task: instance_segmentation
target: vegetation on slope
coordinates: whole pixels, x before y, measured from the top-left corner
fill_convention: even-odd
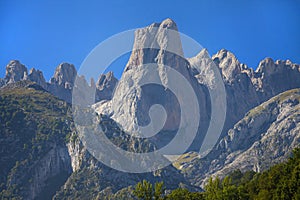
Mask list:
[[[38,161],[42,159],[54,146],[64,146],[69,138],[71,134],[70,126],[71,122],[70,114],[71,110],[70,106],[65,102],[58,99],[45,91],[35,83],[25,81],[12,84],[0,90],[0,158],[0,196],[2,199],[9,198],[14,198],[18,199],[29,195],[29,188],[33,181],[33,169],[36,165]],[[43,191],[46,196],[53,194],[50,186],[47,191]],[[52,186],[57,179],[53,180],[48,180],[47,185]]]
[[[183,188],[176,189],[167,193],[163,189],[163,184],[159,182],[159,190],[156,183],[154,187],[151,183],[145,181],[138,183],[135,187],[134,193],[137,198],[145,200],[150,199],[160,200],[165,199],[179,200],[183,199],[190,200],[245,200],[260,199],[258,200],[279,199],[285,200],[289,199],[293,200],[300,199],[300,148],[295,149],[291,158],[286,162],[275,165],[268,170],[262,173],[256,173],[252,171],[248,171],[244,173],[238,170],[233,172],[222,180],[217,177],[216,179],[211,178],[205,187],[205,192],[191,192]]]

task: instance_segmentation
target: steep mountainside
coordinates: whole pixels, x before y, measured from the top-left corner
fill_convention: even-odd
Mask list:
[[[163,181],[167,184],[167,188],[172,189],[182,186],[192,188],[176,168],[169,166],[164,169],[150,173],[135,174],[131,173],[126,173],[111,169],[95,159],[82,144],[74,128],[70,105],[48,93],[40,86],[29,81],[23,81],[10,84],[0,89],[1,126],[0,127],[0,151],[1,157],[0,162],[1,170],[0,183],[1,189],[0,196],[4,198],[43,199],[51,199],[56,193],[56,198],[69,198],[94,199],[102,195],[111,195],[121,189],[135,184],[144,179],[146,179],[152,182]],[[106,136],[116,145],[126,150],[137,152],[152,151],[154,147],[146,141],[142,141],[131,136],[122,131],[116,123],[111,119],[105,116],[99,116],[99,124],[105,131]]]
[[[233,128],[229,130],[227,134],[206,157],[195,159],[189,163],[184,164],[189,167],[184,169],[187,177],[191,178],[195,185],[200,185],[211,176],[217,176],[222,177],[237,169],[243,171],[252,170],[256,172],[260,172],[265,170],[276,163],[282,162],[290,156],[292,150],[300,145],[300,89],[295,89],[284,92],[278,95],[249,111]]]
[[[0,121],[0,170],[1,168],[0,181],[1,191],[0,196],[10,198],[14,197],[18,199],[22,197],[25,199],[50,199],[65,181],[72,171],[70,163],[71,159],[66,147],[66,141],[68,141],[71,134],[71,125],[70,106],[65,102],[56,98],[47,92],[40,86],[34,83],[27,81],[23,81],[10,84],[0,90],[0,108],[1,112]]]

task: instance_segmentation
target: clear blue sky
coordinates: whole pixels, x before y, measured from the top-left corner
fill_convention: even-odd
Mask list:
[[[42,70],[47,80],[51,77],[56,66],[62,62],[72,63],[78,68],[85,57],[100,42],[119,32],[148,25],[154,22],[159,22],[168,17],[173,19],[177,24],[180,31],[195,39],[212,54],[216,53],[220,48],[225,48],[233,52],[241,62],[245,63],[250,67],[256,68],[260,60],[266,57],[271,57],[275,59],[288,59],[300,64],[300,1],[294,0],[269,1],[255,0],[217,1],[213,0],[183,1],[162,1],[158,0],[144,1],[139,0],[109,1],[30,1],[0,0],[0,76],[4,76],[6,64],[12,59],[18,59],[29,68],[33,67]],[[124,66],[120,61],[117,71],[122,71]]]

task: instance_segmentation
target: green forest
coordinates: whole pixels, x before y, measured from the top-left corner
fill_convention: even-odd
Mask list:
[[[250,200],[254,199],[261,200],[275,199],[290,200],[296,200],[300,199],[300,148],[296,148],[293,152],[293,155],[286,162],[275,165],[265,172],[260,173],[256,173],[252,171],[248,171],[243,173],[239,170],[234,171],[223,179],[217,178],[210,178],[205,187],[203,192],[192,192],[184,188],[180,188],[170,191],[166,191],[163,182],[152,184],[145,180],[136,185],[133,192],[136,198],[143,200],[183,200],[181,199],[190,200]]]

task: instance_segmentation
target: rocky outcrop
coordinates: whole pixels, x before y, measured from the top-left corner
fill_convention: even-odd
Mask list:
[[[43,87],[45,89],[47,88],[47,84],[43,75],[42,71],[38,70],[37,70],[34,68],[32,68],[29,72],[28,76],[28,80],[35,82],[39,85]]]
[[[113,72],[109,72],[106,74],[101,74],[96,84],[96,94],[95,101],[98,102],[102,100],[109,100],[112,98],[114,91],[115,88],[118,82],[118,81],[114,76]],[[92,83],[91,85],[93,85]]]
[[[224,49],[222,49],[214,55],[213,56],[212,58],[219,67],[220,68],[225,81],[232,82],[236,79],[236,76],[240,74],[243,70],[243,66],[237,59],[234,54]]]
[[[61,63],[55,70],[54,76],[51,78],[50,83],[57,86],[62,87],[66,89],[72,89],[75,79],[77,75],[77,72],[74,66],[74,65],[66,63]]]
[[[72,90],[77,74],[77,72],[74,66],[74,65],[66,63],[61,63],[56,69],[54,75],[50,80],[50,84],[47,85],[47,90],[59,98],[64,100],[68,102],[72,102]]]
[[[259,97],[255,87],[251,81],[253,70],[248,68],[245,64],[241,64],[233,54],[227,50],[223,49],[216,54],[212,56],[212,58],[217,66],[218,66],[223,77],[224,82],[226,90],[227,100],[227,110],[231,110],[226,115],[226,120],[223,132],[224,135],[229,128],[230,128],[239,120],[244,116],[244,114],[252,108],[260,104],[262,101]]]
[[[166,64],[170,64],[170,66],[181,72],[186,73],[184,67],[187,67],[187,63],[183,57],[183,52],[181,42],[176,23],[172,19],[167,19],[160,23],[154,23],[147,27],[140,29],[136,30],[135,34],[135,38],[133,50],[128,62],[125,68],[125,72],[129,70],[148,63]]]
[[[13,60],[9,62],[9,63],[6,67],[6,72],[5,77],[4,79],[6,84],[11,83],[13,83],[22,80],[26,80],[27,78],[27,68],[17,60]]]
[[[260,62],[258,67],[251,79],[253,83],[257,89],[261,94],[261,99],[266,100],[273,96],[290,89],[292,89],[300,87],[300,65],[292,63],[290,60],[282,61],[283,60],[278,60],[274,62],[271,58],[266,58]]]
[[[33,174],[32,182],[29,189],[28,193],[29,199],[34,199],[47,198],[55,193],[59,188],[55,184],[63,184],[70,175],[72,171],[70,163],[70,156],[68,152],[66,147],[53,147],[42,159],[35,163],[33,169],[29,172]]]
[[[231,112],[227,112],[226,121],[223,134],[225,134],[228,130],[230,128],[243,117],[246,112],[274,96],[287,90],[300,87],[300,66],[289,61],[290,60],[284,61],[277,60],[275,63],[271,58],[267,58],[261,61],[256,71],[239,62],[235,56],[227,50],[223,49],[216,54],[212,56],[213,60],[220,69],[220,71],[223,77],[227,95],[227,109]]]

